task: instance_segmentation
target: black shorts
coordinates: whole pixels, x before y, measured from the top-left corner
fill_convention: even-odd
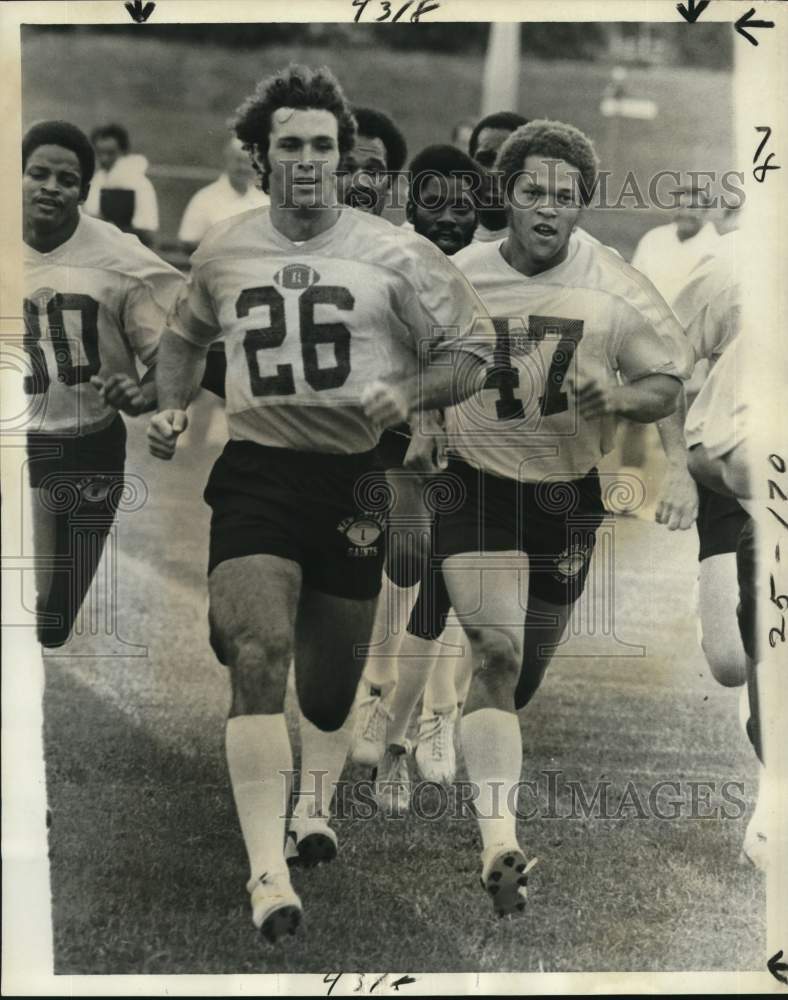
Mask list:
[[[739,629],[746,654],[752,661],[757,662],[758,657],[757,638],[757,608],[756,599],[757,577],[757,551],[754,520],[745,514],[745,523],[740,533],[736,549],[737,573],[739,592],[739,604],[737,610]]]
[[[383,430],[377,448],[379,463],[383,469],[402,468],[406,454],[411,442],[411,437],[409,425],[405,423]]]
[[[529,594],[551,604],[566,606],[575,603],[583,591],[598,528],[605,515],[598,475],[595,469],[583,478],[569,482],[520,483],[485,473],[453,458],[443,477],[445,483],[443,508],[436,513],[432,536],[432,556],[423,571],[420,592],[409,622],[408,631],[423,638],[435,638],[443,631],[450,600],[439,568],[443,560],[452,555],[473,552],[519,550],[529,555]]]
[[[96,432],[80,435],[63,435],[30,431],[27,436],[28,472],[31,486],[73,491],[76,506],[84,499],[98,511],[103,504],[113,516],[122,490],[127,431],[119,413],[109,426]]]
[[[90,434],[69,436],[32,432],[27,436],[28,470],[31,486],[46,491],[46,499],[41,501],[54,517],[54,547],[50,554],[53,566],[49,594],[37,596],[38,640],[47,648],[58,648],[66,643],[98,565],[106,539],[123,495],[126,429],[119,414],[108,427]]]
[[[699,562],[712,556],[736,552],[739,535],[748,518],[746,513],[735,498],[719,494],[698,483],[699,506],[696,524],[699,540]]]
[[[382,476],[375,451],[349,455],[304,452],[264,446],[248,441],[229,441],[213,468],[203,496],[212,509],[208,575],[223,561],[258,554],[269,554],[296,561],[301,567],[304,586],[327,594],[359,600],[373,599],[380,591],[384,553],[387,491],[381,488]]]

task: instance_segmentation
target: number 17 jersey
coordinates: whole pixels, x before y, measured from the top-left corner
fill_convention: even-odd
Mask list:
[[[655,372],[686,379],[692,370],[692,353],[677,319],[651,283],[608,248],[587,241],[571,240],[567,259],[550,269],[529,277],[510,266],[501,254],[502,242],[473,244],[452,258],[481,297],[494,324],[493,362],[488,367],[484,390],[445,412],[449,451],[478,469],[513,480],[537,482],[546,478],[568,480],[584,477],[614,445],[616,417],[582,419],[570,391],[571,381],[594,378],[599,384],[616,385],[619,377],[619,352],[626,337],[647,333],[650,343],[639,366],[621,374],[630,382]]]

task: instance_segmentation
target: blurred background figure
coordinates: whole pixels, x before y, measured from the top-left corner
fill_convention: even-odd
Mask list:
[[[122,231],[135,233],[145,245],[152,246],[159,228],[158,204],[155,189],[146,174],[149,165],[145,156],[130,153],[130,142],[127,130],[118,124],[110,124],[95,128],[91,135],[97,166],[83,210],[88,214],[115,224]]]
[[[711,213],[709,195],[693,186],[686,186],[676,189],[677,207],[673,222],[648,230],[639,241],[631,262],[633,266],[649,278],[666,301],[671,306],[686,282],[690,272],[702,258],[715,253],[719,235]]]
[[[270,203],[269,197],[257,185],[257,176],[250,158],[239,140],[233,136],[224,147],[224,170],[217,180],[196,192],[189,201],[184,212],[178,234],[183,251],[190,254],[194,251],[208,229],[219,222],[248,210],[265,206]]]
[[[631,263],[652,282],[671,308],[700,260],[716,252],[720,236],[713,218],[709,195],[690,185],[676,188],[677,205],[673,222],[647,230],[637,245]],[[622,420],[619,441],[622,468],[632,471],[643,468],[647,461],[649,430],[647,425]],[[692,378],[685,386],[685,393],[690,403],[708,373],[708,366],[703,362],[697,366]]]
[[[451,144],[465,153],[469,153],[470,142],[471,136],[476,123],[475,119],[466,118],[459,121],[454,125],[451,134]]]

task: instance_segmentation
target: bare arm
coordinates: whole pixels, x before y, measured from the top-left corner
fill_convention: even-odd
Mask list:
[[[696,520],[698,509],[698,495],[697,488],[687,466],[688,457],[684,429],[686,414],[686,397],[682,386],[674,413],[657,422],[657,428],[667,461],[667,468],[660,487],[656,513],[656,522],[666,525],[669,530],[688,530]]]

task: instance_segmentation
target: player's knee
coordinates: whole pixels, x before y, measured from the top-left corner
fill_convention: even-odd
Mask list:
[[[303,714],[315,727],[324,732],[335,732],[342,728],[349,716],[351,704],[328,705],[315,699],[306,702],[302,699],[300,708]]]
[[[477,665],[476,671],[481,677],[494,679],[496,683],[514,689],[519,679],[521,666],[521,652],[511,634],[500,627],[466,627],[466,632],[474,652]]]
[[[283,706],[289,666],[292,654],[292,641],[285,633],[271,632],[258,634],[246,632],[231,636],[219,636],[219,642],[224,654],[224,662],[230,667],[233,687],[233,703],[236,709],[243,707],[244,712],[279,712]]]

